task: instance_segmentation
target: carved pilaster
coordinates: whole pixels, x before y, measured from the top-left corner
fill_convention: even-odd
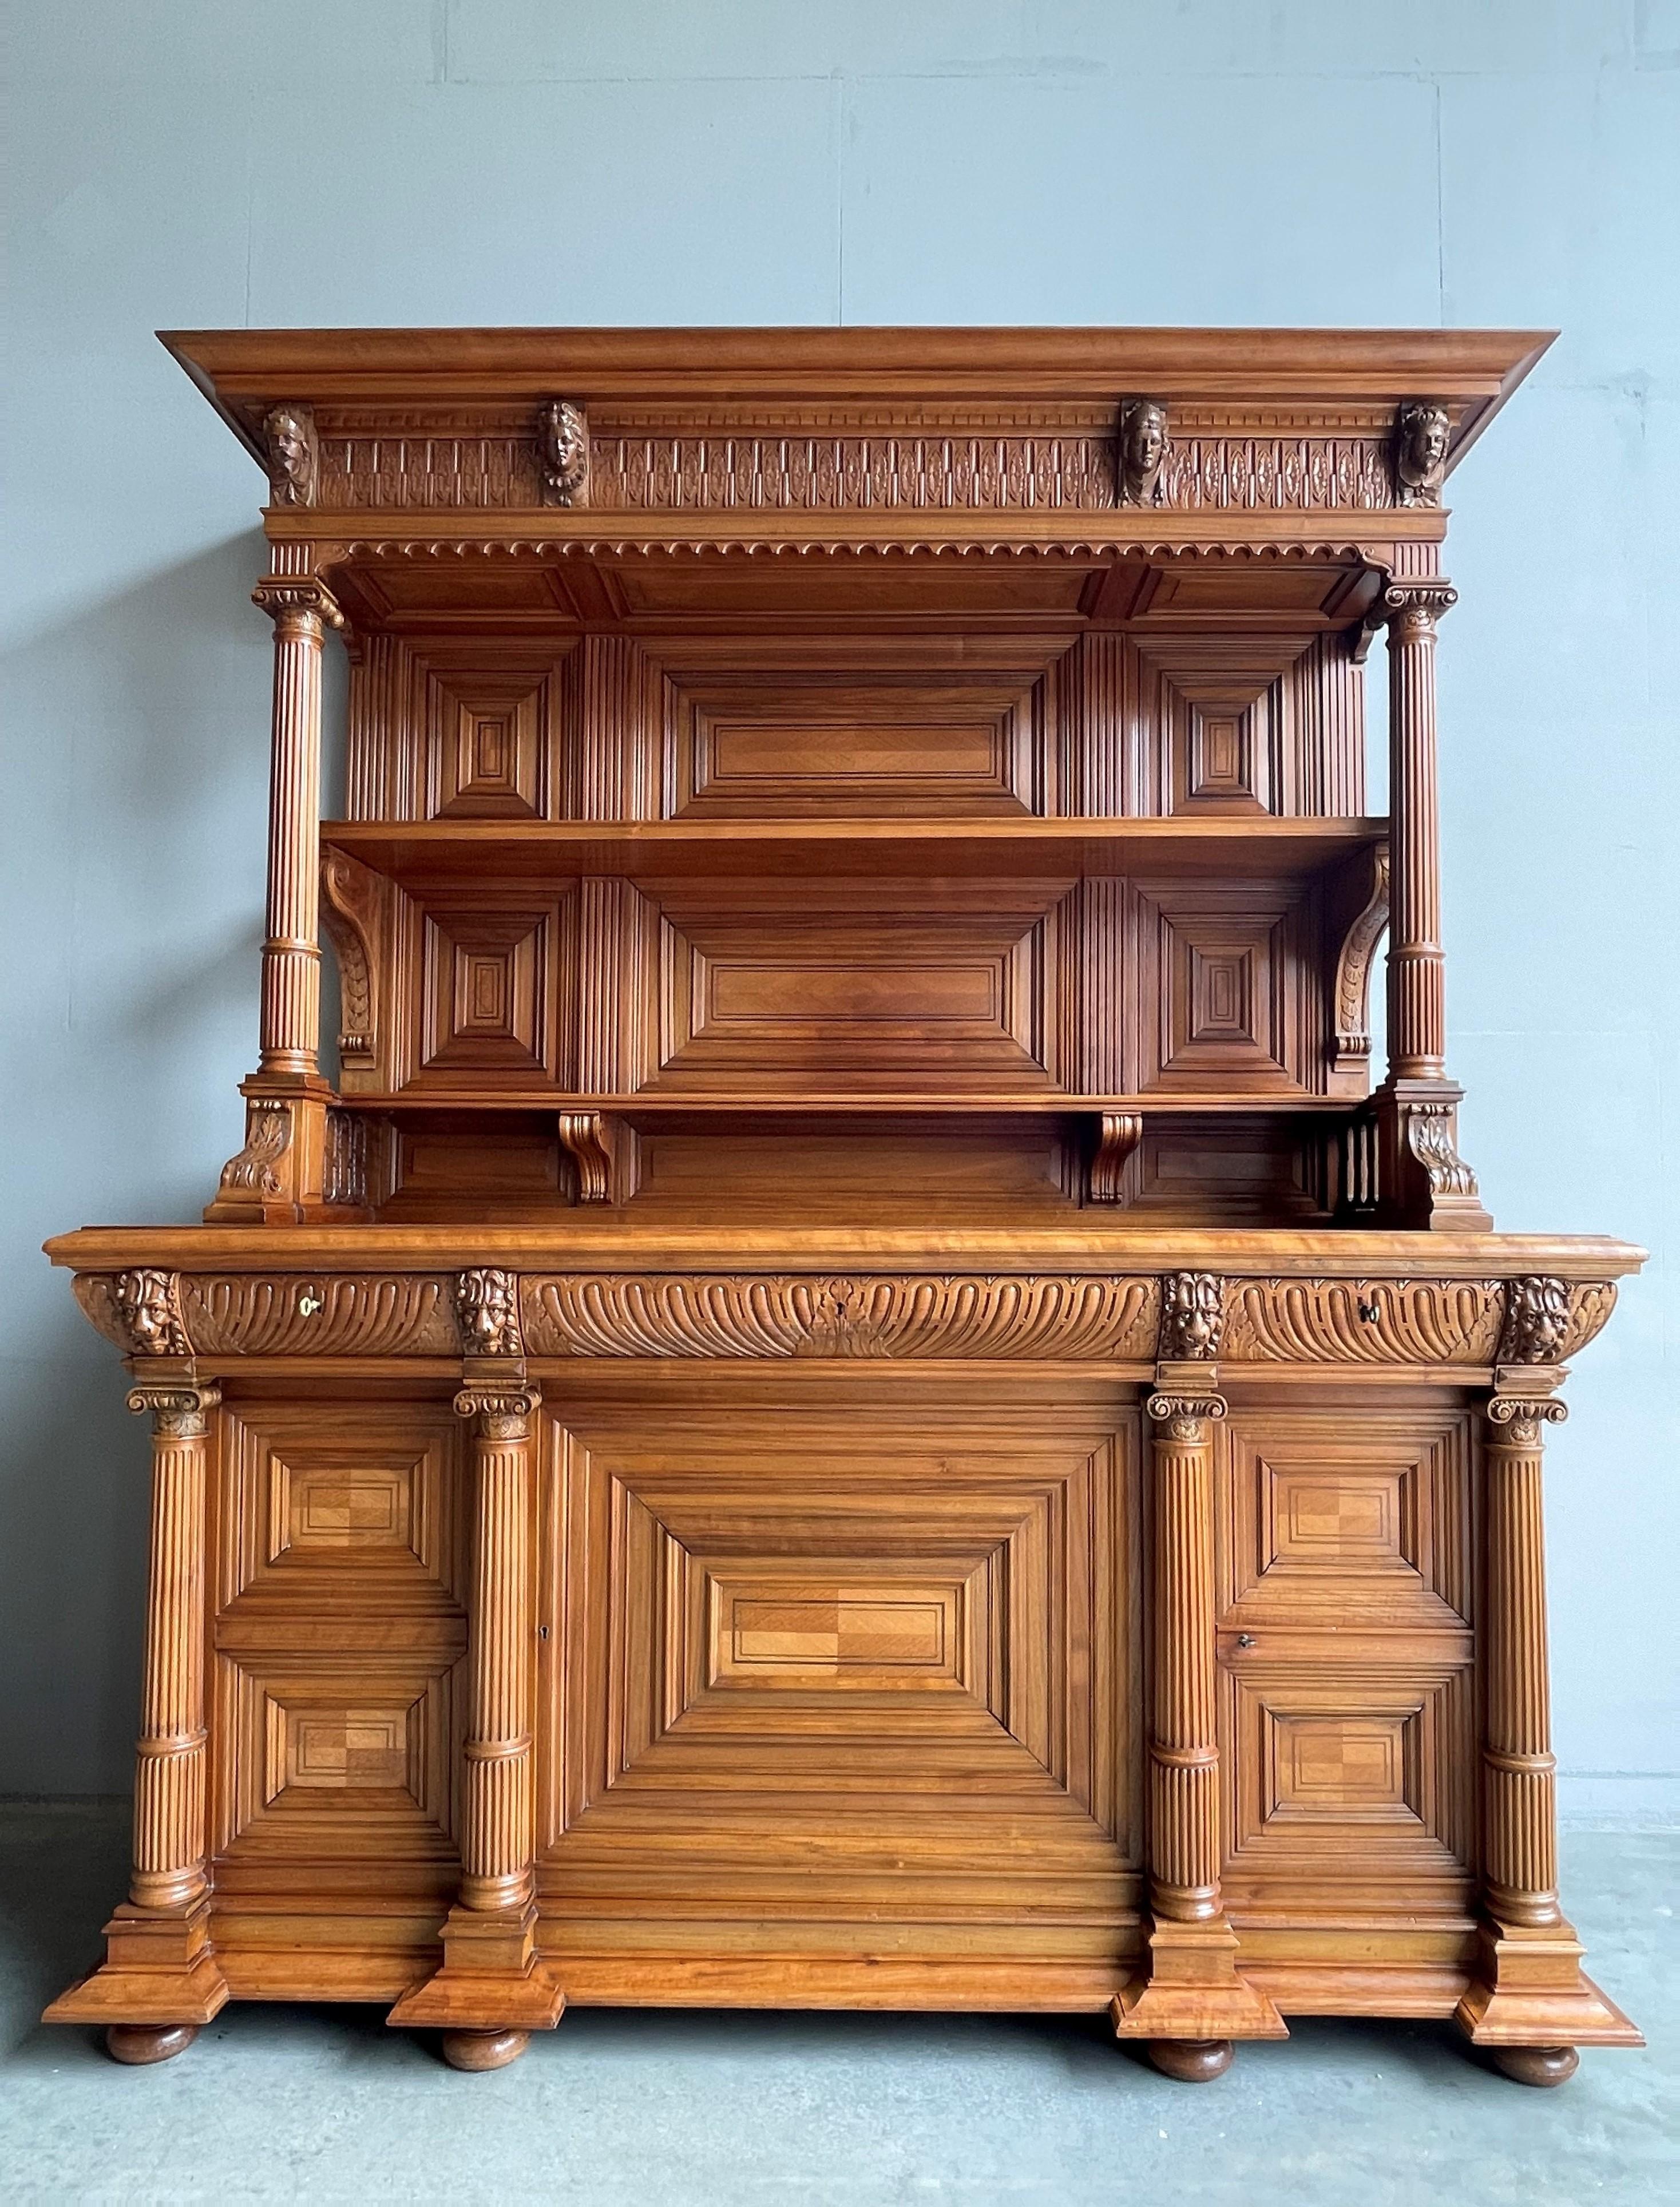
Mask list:
[[[1461,2002],[1456,2018],[1476,2042],[1497,2048],[1557,2050],[1578,2043],[1640,2044],[1640,2033],[1581,1971],[1582,1948],[1558,1901],[1554,1757],[1551,1748],[1542,1470],[1544,1428],[1567,1415],[1554,1393],[1563,1375],[1558,1367],[1530,1363],[1497,1366],[1484,1448],[1486,1556],[1481,1657],[1484,1686],[1483,1788],[1484,1924],[1476,1980]],[[1518,1297],[1516,1331],[1522,1334],[1531,1317],[1543,1332],[1550,1329],[1552,1281],[1512,1283],[1540,1293]]]
[[[107,1958],[102,1967],[51,2005],[46,2019],[123,2025],[201,2025],[218,2013],[228,1993],[209,1946],[206,1831],[205,1513],[211,1415],[219,1400],[218,1391],[185,1376],[139,1383],[128,1396],[129,1408],[152,1416],[152,1513],[142,1713],[136,1757],[130,1897],[106,1927]]]

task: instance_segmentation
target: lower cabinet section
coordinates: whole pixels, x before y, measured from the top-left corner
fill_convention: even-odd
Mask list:
[[[744,1280],[709,1301],[705,1353],[524,1355],[507,1275],[463,1274],[461,1355],[237,1355],[135,1390],[155,1419],[152,1607],[132,1897],[108,1927],[108,1961],[50,2012],[133,2032],[189,2030],[230,1996],[393,2001],[393,2022],[442,2028],[467,2066],[575,2002],[1109,2011],[1120,2036],[1179,2044],[1176,2074],[1216,2074],[1225,2041],[1285,2035],[1289,2013],[1456,2015],[1474,2038],[1516,2053],[1637,2037],[1587,1978],[1555,1889],[1537,1506],[1545,1389],[1500,1397],[1443,1367],[1359,1372],[1113,1353],[1113,1327],[1142,1323],[1116,1285],[1071,1304],[1066,1358],[1010,1355],[1006,1336],[978,1332],[957,1356],[895,1355],[832,1286],[798,1289],[831,1327],[794,1326]],[[1181,1341],[1194,1342],[1200,1276],[1180,1275]]]

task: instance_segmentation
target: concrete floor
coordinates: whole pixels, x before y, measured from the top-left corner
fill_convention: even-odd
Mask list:
[[[1680,2199],[1680,1977],[1675,1966],[1680,1833],[1656,1831],[1566,1833],[1565,1887],[1599,1977],[1647,2031],[1647,2053],[1585,2054],[1576,2079],[1554,2093],[1517,2088],[1482,2066],[1447,2026],[1300,2022],[1289,2043],[1242,2050],[1228,2078],[1205,2088],[1171,2084],[1115,2046],[1099,2019],[885,2017],[575,2010],[507,2072],[458,2076],[371,2009],[231,2007],[178,2061],[127,2071],[106,2060],[93,2033],[39,2027],[38,2011],[96,1952],[98,1928],[124,1882],[126,1807],[0,1803],[0,2196],[11,2202],[559,2200],[656,2207],[894,2207],[904,2202],[1084,2207],[1195,2201],[1197,2207],[1420,2207],[1423,2204],[1656,2207]]]

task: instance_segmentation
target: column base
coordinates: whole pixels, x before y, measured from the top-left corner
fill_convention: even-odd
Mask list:
[[[105,1929],[108,1957],[100,1967],[70,1988],[44,2011],[44,2022],[124,2026],[200,2025],[212,2020],[230,1998],[209,1939],[210,1904],[206,1899],[182,1913],[156,1913],[123,1903]]]
[[[535,1910],[534,1905],[506,1915],[454,1909],[444,1928],[445,1962],[433,1976],[403,1996],[386,2015],[389,2025],[497,2033],[554,2028],[565,2010],[564,1991],[542,1963],[535,1946]],[[478,2066],[503,2066],[500,2062],[479,2062]],[[517,2048],[503,2058],[515,2059]]]
[[[1474,2044],[1492,2049],[1544,2049],[1578,2045],[1643,2047],[1643,2034],[1579,1968],[1584,1947],[1567,1922],[1541,1929],[1495,1923],[1482,1927],[1474,1981],[1460,2001],[1454,2019]]]
[[[1151,1933],[1149,1964],[1111,2002],[1109,2013],[1118,2038],[1208,2042],[1239,2039],[1283,2039],[1288,2036],[1287,2025],[1271,2001],[1241,1977],[1235,1965],[1239,1941],[1223,1917],[1198,1925],[1157,1922]]]

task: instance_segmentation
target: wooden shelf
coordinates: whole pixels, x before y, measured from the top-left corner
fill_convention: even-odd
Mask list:
[[[683,1115],[698,1119],[833,1116],[974,1118],[993,1116],[1085,1116],[1129,1114],[1149,1117],[1348,1114],[1362,1108],[1363,1099],[1278,1092],[1085,1096],[1058,1091],[1027,1092],[871,1092],[760,1097],[643,1091],[626,1095],[579,1094],[555,1089],[489,1090],[479,1085],[457,1093],[430,1085],[392,1092],[346,1094],[338,1100],[348,1109],[374,1113],[607,1113],[635,1121],[667,1121]]]
[[[322,842],[400,882],[473,877],[541,882],[587,872],[651,881],[715,876],[1074,879],[1088,874],[1130,874],[1145,877],[1287,877],[1310,875],[1384,839],[1389,823],[1375,817],[1312,818],[1211,815],[1164,818],[1044,819],[1035,816],[951,819],[738,819],[616,823],[453,819],[412,822],[323,822]]]

